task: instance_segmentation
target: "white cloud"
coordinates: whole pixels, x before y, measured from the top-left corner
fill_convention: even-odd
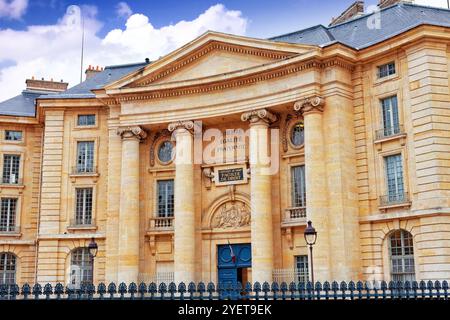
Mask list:
[[[239,11],[228,10],[222,5],[214,5],[192,21],[181,21],[173,25],[165,26],[161,28],[154,28],[149,18],[142,14],[135,14],[129,17],[123,29],[111,30],[104,39],[96,35],[102,25],[96,18],[96,7],[82,7],[85,19],[85,50],[84,69],[88,64],[104,66],[108,65],[143,61],[146,57],[154,59],[166,54],[209,30],[239,34],[245,34],[247,21]],[[68,81],[70,86],[76,85],[79,81],[80,75],[80,45],[81,41],[80,16],[80,8],[76,6],[70,6],[66,14],[54,25],[46,25],[30,26],[24,31],[19,31],[8,29],[0,29],[0,41],[2,48],[0,52],[0,102],[20,93],[24,88],[24,80],[32,76]]]
[[[448,8],[448,5],[447,0],[414,0],[414,3],[417,4],[428,6],[437,7]]]
[[[12,19],[20,19],[24,13],[25,13],[28,6],[28,0],[0,0],[0,18],[4,17]]]
[[[119,18],[126,18],[130,17],[133,13],[129,5],[125,2],[119,2],[116,7],[116,12]]]
[[[155,59],[162,55],[179,47],[208,30],[213,30],[236,34],[244,34],[247,26],[247,20],[241,16],[241,12],[227,10],[223,5],[219,4],[211,7],[192,21],[181,21],[173,25],[166,26],[159,29],[154,28],[148,17],[142,14],[134,14],[128,18],[125,30],[117,29],[110,31],[102,42],[105,45],[114,45],[128,50],[131,55],[146,55],[151,59]]]

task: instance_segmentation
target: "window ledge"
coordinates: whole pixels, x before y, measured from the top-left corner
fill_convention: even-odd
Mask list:
[[[295,219],[283,220],[281,223],[281,228],[288,228],[298,226],[305,226],[307,223],[306,218],[297,218]]]
[[[17,238],[21,237],[22,235],[22,233],[20,232],[0,232],[0,238],[4,237]]]
[[[406,137],[406,133],[401,133],[397,134],[389,136],[379,139],[374,140],[374,144],[378,144],[389,141],[394,140],[401,139]]]
[[[381,206],[379,206],[379,210],[383,212],[387,211],[388,209],[403,208],[408,208],[411,206],[412,202],[410,201],[404,201],[406,202],[399,203],[389,204]]]
[[[397,80],[400,78],[398,72],[394,73],[394,74],[383,77],[380,78],[377,74],[376,79],[374,82],[374,86],[379,85],[388,81]]]
[[[78,231],[76,230],[85,231],[95,231],[99,228],[95,225],[71,225],[73,226],[68,226],[67,229],[69,231]]]
[[[7,188],[20,189],[24,189],[25,187],[25,185],[23,184],[12,184],[4,183],[0,183],[0,189],[3,188]]]

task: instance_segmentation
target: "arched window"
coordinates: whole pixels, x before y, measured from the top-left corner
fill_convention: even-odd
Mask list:
[[[87,284],[93,282],[93,259],[90,253],[88,248],[77,248],[71,252],[70,284],[78,287],[82,284]]]
[[[412,234],[404,230],[397,230],[390,235],[389,240],[389,250],[391,266],[391,281],[415,281],[415,267],[414,258],[413,239]]]
[[[16,267],[17,260],[15,255],[11,253],[0,253],[0,285],[5,284],[7,285],[16,284]]]

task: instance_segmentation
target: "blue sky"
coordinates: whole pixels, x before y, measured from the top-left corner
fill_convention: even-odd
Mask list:
[[[181,20],[192,20],[210,7],[218,3],[224,4],[227,9],[241,11],[243,15],[248,18],[250,22],[246,33],[251,36],[266,37],[299,29],[320,23],[327,24],[333,16],[338,14],[351,4],[355,0],[321,0],[317,1],[303,0],[230,0],[219,1],[201,0],[185,1],[175,0],[140,0],[136,1],[125,1],[134,13],[144,13],[156,28],[175,23]],[[109,30],[123,26],[125,18],[116,16],[116,8],[119,1],[115,0],[90,0],[80,1],[58,0],[30,0],[25,14],[19,19],[0,19],[0,28],[12,28],[18,30],[24,30],[29,25],[54,24],[65,12],[69,5],[92,5],[97,7],[97,17],[104,24],[98,35],[103,37]],[[368,0],[365,5],[376,4],[378,0]]]
[[[25,79],[32,77],[68,81],[70,87],[79,83],[81,71],[80,61],[81,33],[81,12],[83,13],[85,24],[85,52],[83,70],[90,64],[103,66],[144,61],[147,57],[154,60],[174,50],[209,30],[261,38],[266,38],[320,24],[327,25],[333,16],[337,16],[355,0],[175,0],[82,0],[0,0],[0,102],[23,91]],[[413,0],[422,4],[438,6],[447,6],[447,0]],[[366,10],[369,6],[377,4],[379,0],[365,0]]]

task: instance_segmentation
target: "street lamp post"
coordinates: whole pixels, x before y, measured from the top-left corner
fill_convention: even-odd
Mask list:
[[[90,244],[89,242],[88,248],[91,259],[91,273],[92,283],[94,279],[94,259],[96,256],[98,252],[98,246],[94,238],[92,238]]]
[[[313,246],[316,242],[317,238],[317,233],[315,229],[312,225],[312,221],[307,221],[307,226],[304,232],[304,237],[306,242],[309,247],[310,251],[311,269],[311,278],[313,286],[313,290],[314,288],[314,279],[313,258]]]

